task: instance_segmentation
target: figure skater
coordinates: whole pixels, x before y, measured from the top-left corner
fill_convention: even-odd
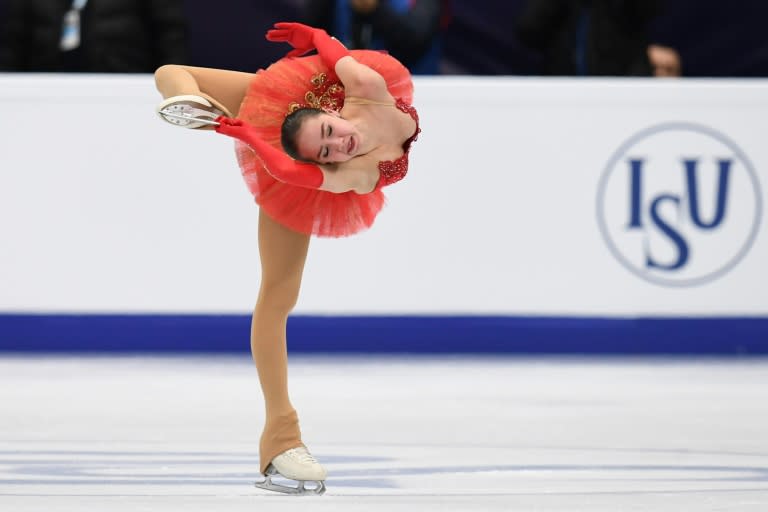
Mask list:
[[[278,23],[266,33],[269,41],[289,43],[294,49],[282,59],[256,74],[166,64],[155,72],[157,88],[164,98],[157,111],[165,121],[184,127],[200,129],[211,128],[236,140],[235,151],[244,179],[260,208],[258,237],[261,268],[261,284],[251,323],[251,351],[257,368],[265,405],[265,423],[259,444],[260,470],[265,479],[255,485],[264,489],[295,494],[323,494],[326,471],[302,443],[297,414],[288,396],[286,321],[297,300],[311,235],[326,237],[348,236],[370,227],[385,201],[380,188],[403,179],[407,171],[410,146],[420,132],[417,111],[411,106],[413,87],[408,69],[385,53],[370,51],[350,51],[324,31],[297,23]],[[272,483],[271,477],[277,474],[299,483],[294,487]],[[300,57],[315,48],[318,55]],[[314,482],[314,487],[306,488],[304,482]]]

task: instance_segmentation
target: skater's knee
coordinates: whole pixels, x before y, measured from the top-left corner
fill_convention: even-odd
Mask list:
[[[299,287],[297,283],[289,282],[281,282],[279,283],[268,283],[262,284],[259,295],[257,307],[268,309],[274,312],[278,312],[287,314],[293,310],[298,300],[299,291]]]
[[[159,74],[170,74],[182,72],[187,72],[189,67],[184,65],[178,64],[165,64],[158,67],[155,71],[155,77]]]
[[[182,74],[184,70],[181,66],[172,64],[166,64],[156,69],[154,73],[155,84],[158,91],[159,91],[166,97],[174,92],[172,89],[176,87],[176,83],[180,74]]]
[[[159,67],[155,70],[154,75],[156,81],[169,74],[173,73],[179,69],[179,65],[170,64],[166,64]]]
[[[268,311],[275,314],[287,315],[295,308],[298,299],[293,297],[265,294],[261,294],[257,303],[257,309],[264,311]]]
[[[188,66],[177,64],[164,64],[156,69],[154,73],[155,80],[162,79],[173,79],[182,76],[186,77],[190,75],[190,70]]]

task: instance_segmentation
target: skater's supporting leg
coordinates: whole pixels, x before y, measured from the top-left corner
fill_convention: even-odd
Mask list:
[[[297,233],[277,223],[261,210],[259,217],[259,245],[262,273],[261,287],[252,320],[251,341],[252,354],[257,367],[265,402],[266,414],[266,423],[260,444],[260,469],[263,474],[274,457],[285,451],[302,445],[297,416],[288,396],[286,325],[288,315],[296,304],[309,245],[309,235]]]

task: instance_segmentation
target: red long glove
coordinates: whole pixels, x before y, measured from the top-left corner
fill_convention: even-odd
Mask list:
[[[315,165],[296,161],[283,152],[273,147],[260,138],[252,126],[242,122],[242,120],[220,116],[215,120],[220,124],[214,128],[216,132],[235,138],[249,145],[258,155],[262,160],[268,172],[277,180],[288,184],[308,188],[317,189],[321,187],[324,181],[324,176],[320,168]]]
[[[271,42],[286,42],[295,48],[285,56],[291,57],[303,55],[315,48],[324,62],[331,70],[335,70],[335,65],[338,60],[350,54],[348,50],[342,43],[328,35],[324,30],[311,27],[300,23],[286,22],[278,22],[267,32],[266,37]]]

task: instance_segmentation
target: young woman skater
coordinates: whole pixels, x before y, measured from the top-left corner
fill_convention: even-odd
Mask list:
[[[165,121],[191,128],[214,128],[217,132],[237,139],[235,151],[246,183],[260,208],[258,239],[262,274],[259,293],[252,320],[251,347],[265,401],[266,419],[260,442],[260,471],[267,477],[257,487],[294,494],[323,494],[326,471],[302,444],[298,416],[288,396],[286,326],[287,318],[297,300],[311,235],[330,237],[347,236],[370,227],[385,201],[380,188],[402,179],[408,170],[408,152],[419,131],[417,111],[411,106],[413,87],[408,70],[385,53],[349,50],[321,30],[297,23],[278,23],[267,34],[267,40],[289,43],[295,48],[284,58],[256,74],[174,65],[163,66],[155,72],[157,88],[164,98],[157,111]],[[298,482],[297,487],[281,486],[270,481],[274,473]],[[299,57],[315,48],[319,55]],[[304,488],[307,481],[316,483],[314,488]]]

